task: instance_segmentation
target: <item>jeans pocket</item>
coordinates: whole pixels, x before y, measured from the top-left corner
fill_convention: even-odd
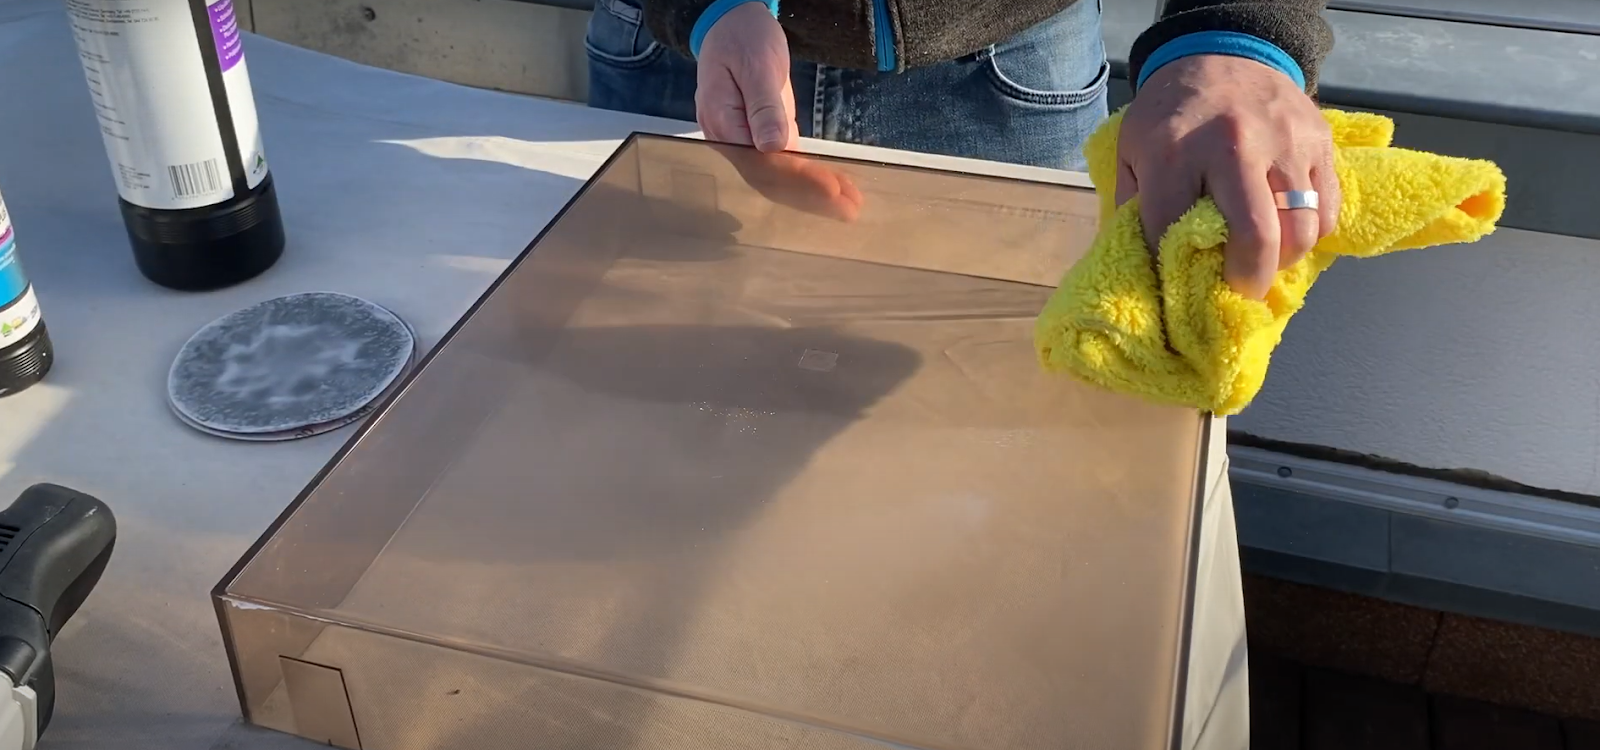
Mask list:
[[[615,66],[634,67],[648,65],[665,51],[644,26],[641,0],[595,0],[585,39],[586,52],[593,58]]]
[[[1000,95],[1020,103],[1038,107],[1070,109],[1103,101],[1110,77],[1110,69],[1101,35],[1100,15],[1097,3],[1081,0],[1058,15],[985,51],[981,57],[991,83]]]
[[[1070,109],[1087,105],[1103,100],[1108,86],[1111,70],[1108,62],[1102,61],[1086,86],[1072,86],[1052,85],[1053,80],[1047,77],[1045,81],[1035,82],[1029,78],[1039,78],[1036,71],[1009,71],[1004,68],[998,57],[991,57],[987,62],[987,69],[993,85],[1005,97],[1034,106]]]

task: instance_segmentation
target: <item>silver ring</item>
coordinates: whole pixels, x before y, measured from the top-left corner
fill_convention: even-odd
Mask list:
[[[1319,196],[1316,190],[1292,190],[1275,192],[1274,197],[1277,208],[1286,210],[1301,209],[1309,209],[1316,210],[1319,206]]]

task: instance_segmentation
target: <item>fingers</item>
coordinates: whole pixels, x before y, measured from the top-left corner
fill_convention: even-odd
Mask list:
[[[838,193],[831,212],[835,219],[847,222],[853,222],[858,219],[865,200],[864,196],[848,175],[841,172],[834,175],[837,181]]]
[[[839,181],[841,198],[853,206],[858,213],[865,201],[865,197],[853,181],[848,175],[841,173],[837,176]]]
[[[707,138],[722,142],[754,146],[765,153],[793,148],[799,138],[792,83],[786,74],[779,75],[764,67],[741,71],[702,65],[698,74],[696,107],[699,123]]]
[[[828,164],[808,157],[786,154],[765,157],[777,170],[774,175],[782,178],[779,184],[768,186],[769,197],[808,212],[826,216],[840,221],[851,222],[858,218],[863,199],[861,194],[847,175],[833,170]]]
[[[718,149],[717,153],[730,162],[749,186],[774,203],[845,222],[853,222],[859,218],[865,201],[864,195],[849,175],[832,167],[828,162],[793,152],[762,153],[746,149]]]
[[[1234,160],[1217,163],[1207,174],[1209,190],[1228,226],[1228,240],[1225,249],[1224,277],[1231,287],[1243,296],[1259,299],[1265,296],[1279,267],[1280,244],[1283,236],[1279,216],[1268,180],[1268,169],[1250,162]]]
[[[753,144],[763,152],[781,151],[794,145],[797,129],[792,84],[786,71],[781,75],[754,75],[738,80],[743,99]]]
[[[1204,186],[1201,181],[1201,170],[1193,168],[1168,168],[1150,175],[1144,179],[1135,178],[1130,180],[1138,191],[1140,200],[1139,211],[1147,246],[1152,254],[1159,253],[1159,243],[1168,228],[1180,218],[1200,197]],[[1119,176],[1117,185],[1119,194],[1124,180]]]
[[[1287,268],[1300,260],[1315,244],[1322,235],[1320,231],[1321,223],[1319,210],[1301,209],[1278,209],[1277,214],[1279,229],[1276,270]],[[1275,166],[1268,171],[1267,181],[1271,192],[1315,190],[1309,169]],[[1321,196],[1319,191],[1319,206]]]
[[[1331,157],[1311,169],[1310,182],[1319,193],[1320,203],[1318,211],[1319,225],[1319,238],[1328,236],[1337,229],[1342,205],[1342,190]]]
[[[1136,176],[1128,163],[1119,158],[1118,167],[1115,179],[1115,190],[1114,197],[1115,205],[1121,206],[1138,194],[1138,181]]]
[[[753,145],[748,119],[745,114],[744,100],[731,71],[724,67],[704,65],[698,69],[695,95],[697,118],[707,140],[744,145]]]
[[[1152,75],[1126,109],[1119,138],[1119,166],[1115,196],[1119,206],[1137,193],[1145,237],[1153,249],[1169,227],[1205,193],[1212,197],[1226,222],[1229,236],[1224,251],[1224,277],[1237,293],[1257,299],[1265,297],[1279,270],[1303,258],[1320,239],[1337,229],[1341,197],[1334,168],[1332,135],[1325,118],[1297,82],[1251,60],[1224,55],[1194,55],[1168,65]],[[1318,209],[1278,210],[1272,193],[1290,190],[1318,190]]]
[[[715,141],[754,146],[764,152],[775,152],[794,147],[798,139],[798,127],[795,120],[792,88],[785,78],[781,86],[774,88],[764,83],[746,83],[743,90],[724,69],[721,75],[712,75],[697,86],[697,116],[701,127],[707,138]]]
[[[1318,140],[1312,151],[1314,158],[1286,159],[1268,171],[1268,182],[1274,192],[1310,190],[1316,192],[1318,205],[1315,209],[1280,209],[1279,214],[1281,236],[1278,269],[1287,268],[1302,259],[1315,245],[1317,241],[1333,233],[1337,228],[1342,198],[1333,161],[1331,138]]]

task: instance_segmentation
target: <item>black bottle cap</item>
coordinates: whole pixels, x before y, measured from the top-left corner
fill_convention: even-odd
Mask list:
[[[52,367],[54,359],[53,348],[45,324],[41,321],[37,327],[15,343],[0,350],[0,397],[17,393],[42,380]]]
[[[119,201],[126,228],[139,270],[150,280],[162,286],[183,291],[204,291],[224,288],[250,279],[269,269],[281,257],[286,240],[272,176],[268,175],[256,188],[218,205],[186,210],[154,210]]]

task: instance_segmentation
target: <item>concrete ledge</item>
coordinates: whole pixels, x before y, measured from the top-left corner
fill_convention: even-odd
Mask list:
[[[1600,134],[1600,35],[1517,28],[1350,11],[1328,11],[1336,36],[1335,49],[1323,69],[1321,91],[1324,100],[1343,106],[1394,110],[1439,117],[1588,134]],[[1104,5],[1105,38],[1114,67],[1125,79],[1127,56],[1133,42],[1154,17],[1155,0],[1128,0]]]
[[[589,11],[593,9],[594,0],[512,0],[518,2],[546,5],[554,7],[578,10]]]
[[[1329,6],[1338,10],[1362,11],[1440,20],[1577,33],[1600,33],[1600,14],[1595,14],[1592,0],[1526,0],[1510,4],[1502,0],[1330,0]]]

